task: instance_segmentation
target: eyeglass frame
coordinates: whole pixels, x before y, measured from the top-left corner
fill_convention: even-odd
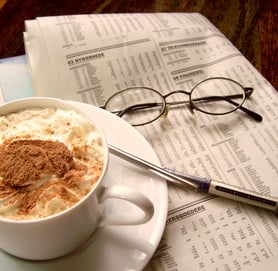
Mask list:
[[[110,100],[117,95],[128,90],[137,89],[146,89],[154,92],[161,97],[162,103],[162,109],[158,116],[151,120],[143,123],[137,124],[132,124],[132,126],[141,126],[146,125],[155,121],[165,114],[167,110],[167,105],[188,104],[190,112],[194,114],[194,110],[196,110],[206,114],[213,115],[223,115],[231,113],[239,109],[241,110],[254,119],[260,123],[263,119],[261,115],[243,106],[243,105],[247,98],[251,96],[254,90],[252,87],[246,87],[242,86],[239,82],[233,79],[224,77],[216,76],[218,77],[210,77],[203,80],[194,85],[190,91],[180,90],[175,90],[163,95],[162,93],[157,90],[150,87],[140,86],[135,86],[122,89],[114,94],[108,98],[104,105],[99,108],[105,109]],[[234,105],[235,107],[227,112],[217,113],[205,111],[197,107],[192,100],[191,96],[194,90],[201,84],[207,81],[216,79],[216,80],[220,79],[224,80],[229,81],[239,86],[243,91],[244,97],[243,96],[240,104],[230,99],[235,98],[239,96],[239,94],[230,95],[226,96],[213,96],[199,98],[202,100],[207,99],[213,99],[217,100],[222,99]],[[129,110],[143,109],[143,107],[150,108],[153,106],[157,106],[157,102],[152,105],[152,103],[147,103],[142,104],[138,103],[127,107],[120,112],[111,112],[121,117]],[[178,93],[184,94],[189,96],[189,100],[186,102],[167,102],[166,99],[170,96]]]

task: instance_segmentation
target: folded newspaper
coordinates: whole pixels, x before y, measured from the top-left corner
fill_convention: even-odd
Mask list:
[[[170,110],[166,120],[159,120],[137,129],[147,139],[156,152],[163,166],[194,175],[205,176],[261,193],[278,197],[278,96],[276,91],[220,31],[203,16],[197,13],[154,13],[138,14],[104,14],[44,17],[26,21],[26,31],[24,35],[25,47],[35,95],[42,96],[49,96],[82,102],[100,106],[114,93],[126,87],[137,86],[151,87],[164,94],[176,89],[183,89],[188,91],[201,80],[216,76],[231,78],[245,86],[254,88],[254,92],[244,105],[263,115],[263,122],[255,122],[240,112],[222,116],[208,116],[200,113],[194,118],[187,109]],[[145,270],[260,270],[264,267],[274,271],[274,263],[278,261],[278,218],[274,213],[223,199],[192,193],[169,185],[169,208],[164,235],[157,249]]]

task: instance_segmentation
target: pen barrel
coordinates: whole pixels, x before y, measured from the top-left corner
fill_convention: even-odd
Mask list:
[[[278,214],[278,198],[271,197],[266,195],[262,195],[255,192],[244,190],[238,187],[233,186],[213,180],[211,180],[210,186],[208,192],[208,193],[222,197],[234,200],[251,205],[273,211]]]

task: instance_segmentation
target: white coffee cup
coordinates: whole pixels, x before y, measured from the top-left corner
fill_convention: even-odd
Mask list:
[[[28,220],[16,220],[0,218],[0,248],[13,255],[21,258],[33,260],[43,260],[55,258],[62,256],[74,250],[80,246],[92,235],[96,228],[109,225],[137,225],[145,223],[150,220],[154,212],[154,207],[151,201],[143,194],[123,186],[116,185],[105,187],[103,182],[108,166],[108,149],[106,140],[102,130],[97,123],[91,116],[87,116],[86,113],[76,108],[71,104],[62,100],[52,98],[34,97],[14,101],[0,106],[0,115],[4,115],[31,107],[53,107],[68,110],[75,110],[94,123],[102,137],[103,145],[105,149],[105,156],[102,174],[90,192],[81,200],[71,207],[59,213],[43,218]],[[134,215],[120,215],[116,214],[107,216],[103,215],[103,207],[105,200],[111,198],[116,198],[131,202],[142,210]]]

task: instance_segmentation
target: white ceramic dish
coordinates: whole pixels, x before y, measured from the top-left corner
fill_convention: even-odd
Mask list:
[[[48,270],[55,271],[62,270],[103,271],[142,270],[146,265],[152,256],[162,236],[166,221],[168,206],[167,185],[164,181],[116,157],[110,155],[110,162],[106,182],[116,184],[123,184],[139,191],[147,195],[153,202],[155,210],[154,216],[148,223],[138,226],[111,226],[98,229],[83,247],[66,256],[54,260],[33,262],[22,260],[9,255],[0,250],[0,264],[1,270],[32,271]],[[108,143],[132,153],[140,157],[147,158],[150,162],[158,164],[159,162],[157,157],[153,150],[144,138],[135,129],[119,118],[103,110],[82,103],[72,102],[77,106],[81,107],[99,121],[105,133]],[[120,213],[125,212],[130,213],[139,211],[134,207],[128,205],[124,202],[117,202],[117,208],[114,204],[114,200],[111,200],[107,203],[106,210],[107,214],[112,210]]]

